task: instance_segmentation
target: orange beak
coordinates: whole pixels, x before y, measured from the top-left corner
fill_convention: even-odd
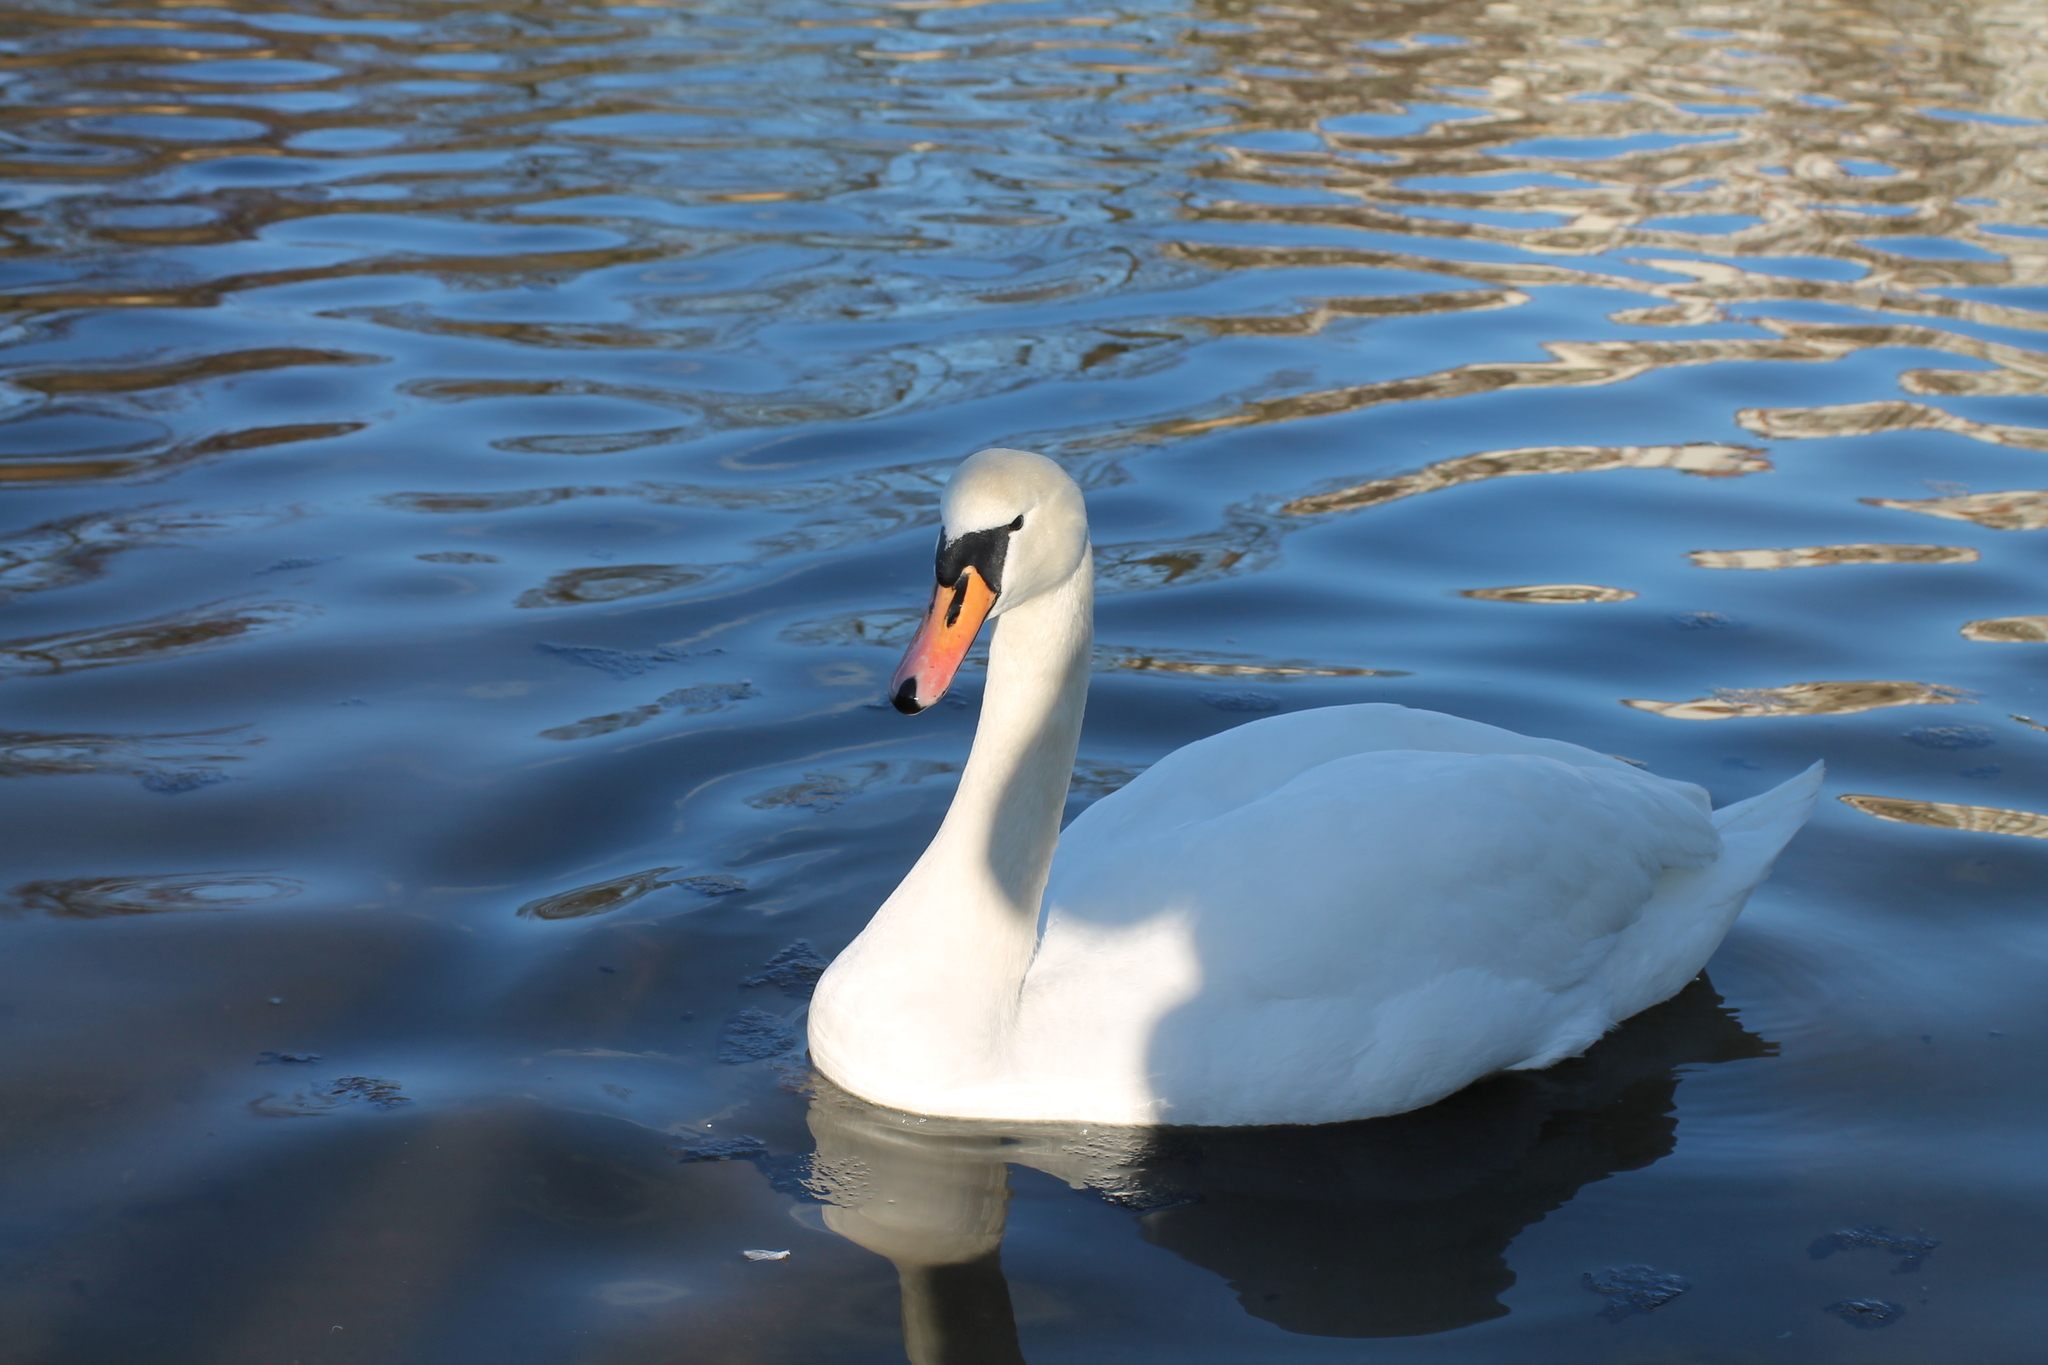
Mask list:
[[[915,714],[936,703],[944,695],[997,597],[972,565],[962,567],[953,586],[938,585],[933,602],[890,683],[890,700],[903,714]]]

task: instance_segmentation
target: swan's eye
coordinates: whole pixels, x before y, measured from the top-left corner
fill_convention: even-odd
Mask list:
[[[947,589],[955,586],[964,568],[973,567],[991,593],[1000,592],[1003,566],[1011,533],[1022,526],[1024,518],[1020,515],[1011,523],[968,533],[949,539],[942,532],[935,565],[938,583]]]
[[[1024,516],[1020,513],[1006,529],[1013,532],[1021,529],[1024,524]]]

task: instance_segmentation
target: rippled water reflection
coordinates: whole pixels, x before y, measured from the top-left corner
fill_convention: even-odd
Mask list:
[[[1046,1152],[983,1134],[890,1150],[913,1189],[962,1187],[994,1221],[901,1280],[913,1313],[956,1311],[1035,1361],[1881,1361],[2031,1362],[2040,1336],[2044,821],[2048,350],[2048,13],[2037,0],[1594,5],[883,0],[501,5],[46,2],[19,7],[0,56],[7,385],[0,393],[0,678],[6,857],[0,1362],[743,1362],[901,1359],[898,1272],[847,1232],[832,1147],[880,1139],[799,1092],[800,964],[843,945],[935,827],[974,721],[971,697],[911,723],[878,702],[918,601],[940,483],[962,453],[1000,443],[1053,453],[1090,489],[1104,599],[1077,809],[1174,746],[1262,712],[1365,699],[1425,705],[1622,754],[1736,800],[1825,757],[1834,795],[1713,965],[1714,990],[1615,1036],[1583,1067],[1357,1131]],[[1691,1286],[1652,1311],[1607,1312],[1626,1285],[1633,1265]],[[1941,1244],[1900,1273],[1885,1237]]]

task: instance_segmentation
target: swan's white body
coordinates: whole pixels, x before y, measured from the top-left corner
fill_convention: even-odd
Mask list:
[[[909,1112],[970,1118],[1194,1125],[1312,1124],[1387,1115],[1429,1104],[1494,1071],[1542,1067],[1582,1051],[1617,1022],[1674,994],[1704,966],[1779,851],[1811,812],[1821,768],[1747,801],[1712,812],[1705,791],[1571,744],[1396,705],[1340,706],[1265,718],[1183,747],[1057,831],[1086,692],[1092,596],[1079,493],[1052,462],[1016,451],[976,455],[947,490],[949,536],[1029,517],[1010,547],[980,724],[954,803],[926,855],[820,981],[809,1020],[812,1057],[839,1085],[874,1102]],[[1078,523],[1079,552],[1053,537],[1067,519]]]

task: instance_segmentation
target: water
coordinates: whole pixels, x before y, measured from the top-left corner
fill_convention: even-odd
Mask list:
[[[2042,1333],[2044,854],[2048,261],[2041,4],[1720,5],[860,3],[225,5],[108,3],[22,9],[4,53],[9,403],[0,436],[6,878],[0,1361],[489,1365],[901,1360],[900,1300],[963,1359],[1052,1362],[2032,1362]],[[1489,1085],[1384,1126],[1196,1137],[926,1131],[812,1095],[790,1059],[808,961],[843,946],[931,834],[970,735],[974,696],[911,721],[875,705],[927,579],[936,487],[961,454],[996,443],[1053,453],[1088,487],[1101,568],[1100,650],[1075,805],[1186,741],[1273,710],[1390,699],[1580,742],[1740,799],[1825,757],[1829,797],[1697,988],[1557,1072]],[[915,1215],[903,1274],[855,1240],[878,1196]]]

